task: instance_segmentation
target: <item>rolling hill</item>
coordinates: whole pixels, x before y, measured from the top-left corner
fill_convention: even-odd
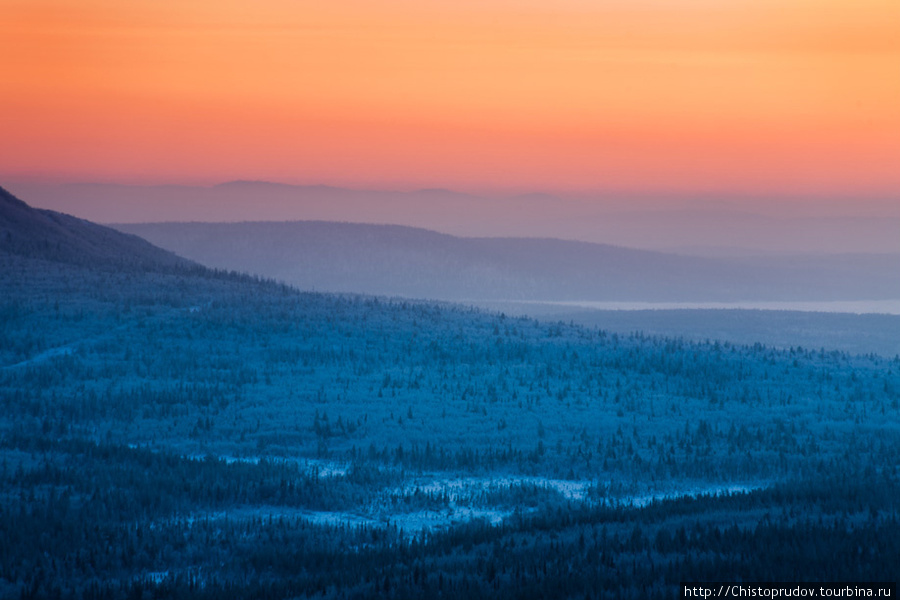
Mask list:
[[[541,301],[698,301],[900,299],[900,255],[849,255],[737,258],[699,258],[592,243],[536,238],[463,238],[405,226],[302,221],[298,222],[189,223],[117,224],[119,230],[142,236],[157,245],[210,267],[243,271],[283,281],[300,288],[336,292],[351,292],[457,301],[498,300]]]
[[[35,206],[73,214],[101,223],[182,222],[317,221],[395,224],[430,229],[464,237],[559,238],[708,257],[840,253],[900,253],[900,214],[896,198],[855,198],[835,205],[824,199],[813,214],[808,204],[795,198],[782,198],[769,202],[762,199],[723,196],[592,194],[525,194],[505,197],[431,189],[402,191],[351,189],[318,185],[291,185],[261,181],[235,181],[209,186],[163,185],[150,186],[92,183],[62,184],[11,182],[6,187]]]

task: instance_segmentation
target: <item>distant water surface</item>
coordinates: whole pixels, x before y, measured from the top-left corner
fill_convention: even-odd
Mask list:
[[[596,301],[549,301],[519,302],[523,304],[536,304],[587,308],[599,310],[626,310],[630,311],[645,310],[706,309],[731,309],[814,312],[833,313],[900,315],[900,299],[896,300],[820,301],[799,302],[795,301],[757,301],[735,302],[670,302]]]

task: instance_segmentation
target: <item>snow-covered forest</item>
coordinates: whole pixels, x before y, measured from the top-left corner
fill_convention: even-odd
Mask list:
[[[67,260],[54,254],[54,240],[17,247],[10,233],[0,261],[0,591],[3,597],[455,597],[671,597],[679,581],[694,579],[883,579],[898,553],[896,456],[900,455],[900,359],[811,348],[787,348],[620,334],[571,323],[549,323],[454,305],[364,296],[309,293],[249,276],[210,270],[168,257],[137,261],[142,247],[121,246],[120,255]]]

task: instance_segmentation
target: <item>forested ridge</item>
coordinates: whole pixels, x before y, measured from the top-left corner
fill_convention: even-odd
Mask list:
[[[448,304],[302,292],[274,282],[182,263],[80,260],[64,262],[19,250],[0,254],[0,597],[397,597],[672,597],[680,580],[889,580],[898,554],[896,457],[900,455],[900,359],[797,347],[786,349],[610,333],[569,323],[545,323]]]

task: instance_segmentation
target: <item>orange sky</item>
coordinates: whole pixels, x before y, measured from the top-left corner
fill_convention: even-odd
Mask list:
[[[0,0],[0,177],[136,182],[215,182],[239,178],[381,187],[440,186],[462,189],[701,191],[778,194],[900,195],[900,3],[896,0],[413,0]]]

